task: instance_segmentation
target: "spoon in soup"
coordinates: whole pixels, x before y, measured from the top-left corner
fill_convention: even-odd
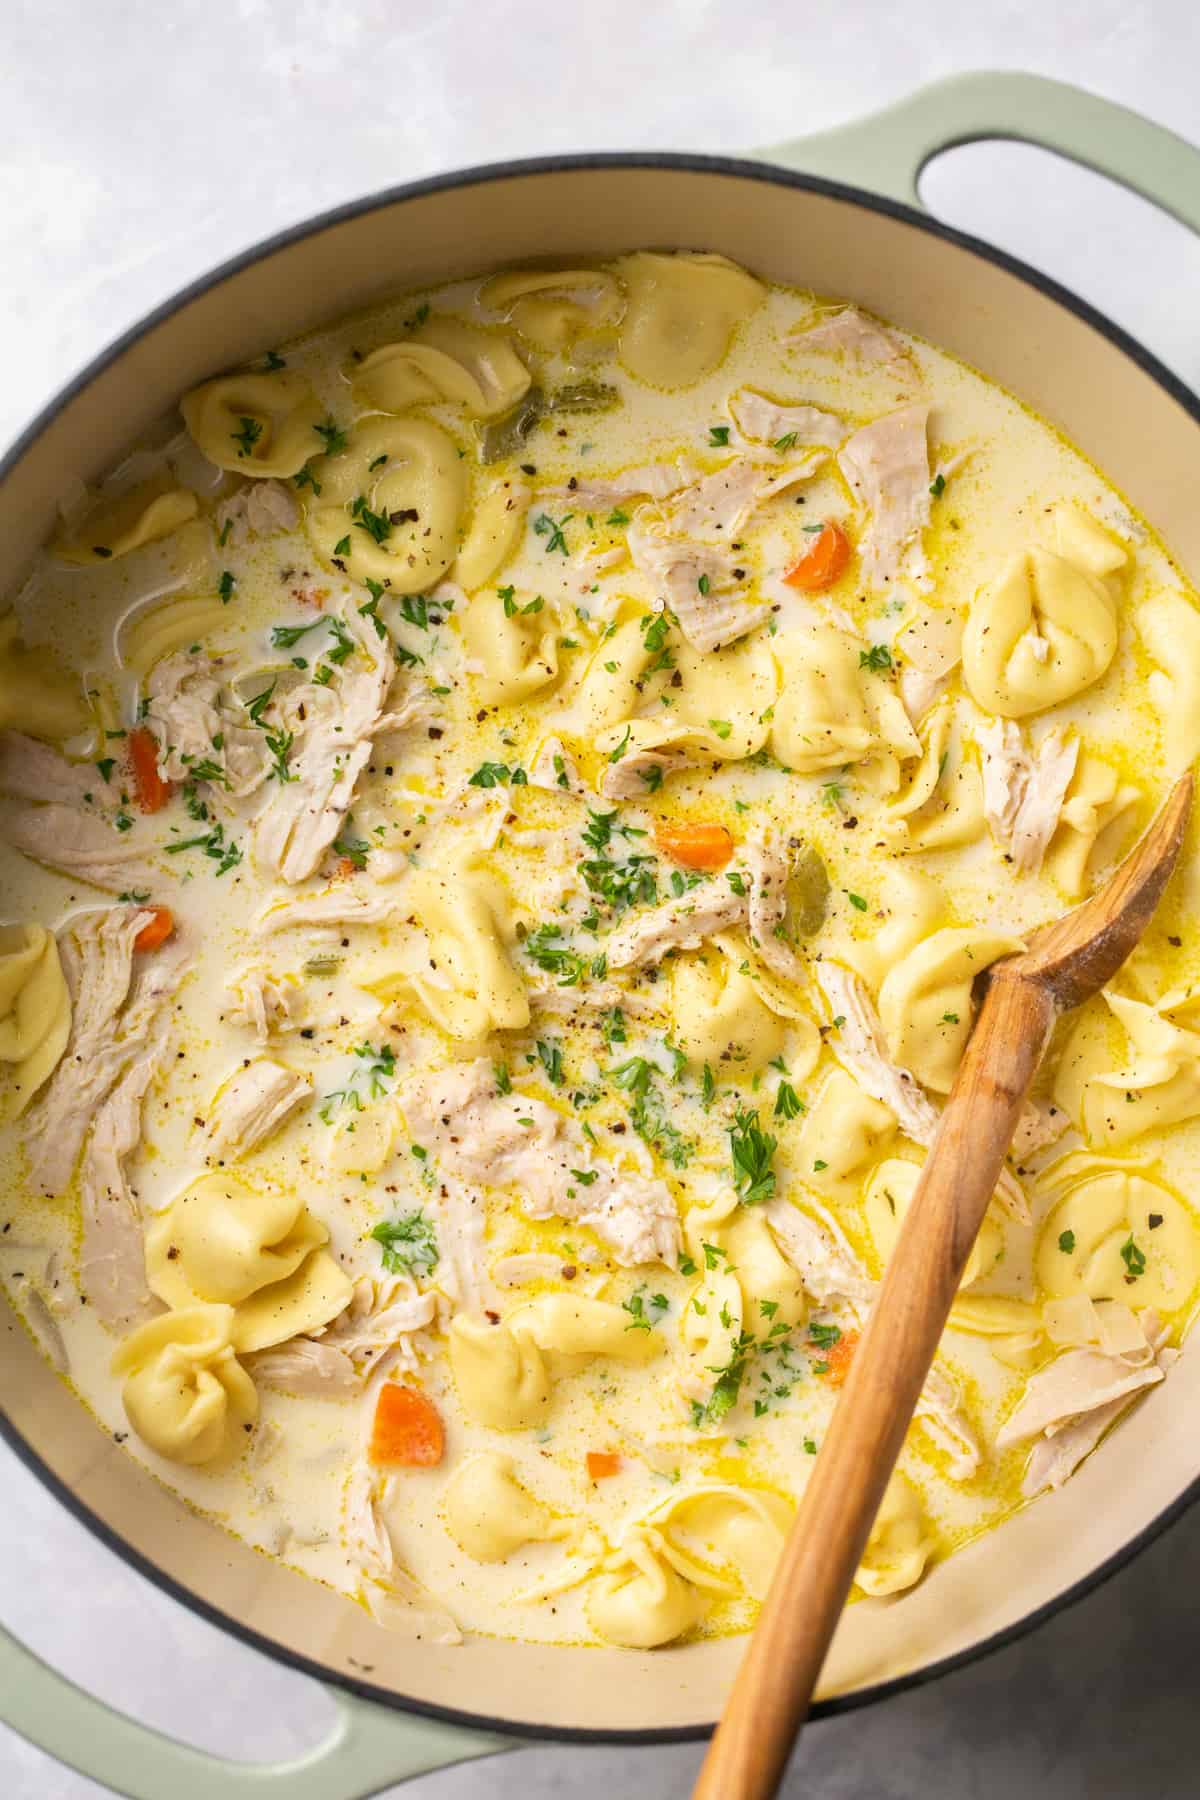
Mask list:
[[[1000,1176],[1025,1099],[1059,1017],[1099,992],[1131,953],[1147,927],[1179,857],[1194,787],[1190,772],[1179,780],[1145,836],[1099,892],[1065,917],[1034,932],[1025,951],[995,963],[978,979],[983,993],[978,1016],[833,1417],[694,1791],[694,1800],[768,1800],[777,1790],[931,1365],[976,1236]]]

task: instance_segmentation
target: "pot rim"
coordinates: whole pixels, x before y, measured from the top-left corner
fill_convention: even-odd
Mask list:
[[[746,157],[683,152],[616,151],[522,158],[477,165],[387,187],[315,214],[247,247],[182,287],[107,345],[51,398],[0,457],[0,499],[5,478],[70,402],[141,339],[192,302],[251,267],[334,226],[425,196],[493,181],[597,169],[668,170],[728,176],[815,193],[908,224],[983,259],[1033,287],[1109,340],[1200,424],[1200,397],[1135,337],[1069,289],[1008,252],[912,207],[852,185]],[[529,1741],[646,1746],[700,1741],[710,1735],[716,1724],[620,1729],[539,1725],[432,1704],[378,1686],[304,1656],[264,1636],[166,1573],[83,1503],[0,1409],[0,1435],[20,1461],[93,1536],[166,1594],[245,1645],[317,1681],[390,1709],[470,1729]],[[962,1650],[904,1674],[813,1703],[811,1718],[833,1717],[924,1686],[1012,1644],[1102,1586],[1200,1500],[1200,1474],[1142,1530],[1080,1580],[1013,1623]]]

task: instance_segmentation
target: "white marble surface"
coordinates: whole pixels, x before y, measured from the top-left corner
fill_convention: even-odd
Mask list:
[[[150,307],[220,259],[306,214],[394,181],[490,159],[573,149],[661,147],[735,151],[849,119],[936,76],[971,67],[1023,68],[1080,82],[1197,137],[1194,0],[1000,0],[959,8],[940,0],[845,0],[836,8],[798,8],[792,0],[594,0],[590,8],[527,0],[442,0],[428,8],[386,0],[155,0],[7,0],[0,65],[0,207],[5,275],[0,301],[0,443],[9,440],[67,377]],[[1192,1693],[1200,1633],[1193,1597],[1200,1572],[1200,1517],[1192,1517],[1095,1597],[1020,1645],[933,1687],[811,1731],[786,1791],[831,1800],[1005,1800],[1016,1791],[1036,1800],[1156,1800],[1195,1792],[1200,1728]],[[234,1646],[148,1586],[70,1520],[9,1454],[0,1451],[0,1618],[91,1690],[163,1728],[234,1755],[284,1755],[319,1737],[327,1703],[312,1685]],[[1087,295],[1200,386],[1200,244],[1116,188],[1022,147],[959,150],[928,171],[924,196],[938,214],[1012,249]],[[666,1800],[688,1793],[699,1750],[537,1749],[411,1783],[411,1800],[635,1794]],[[0,1730],[2,1800],[84,1800],[102,1791]]]

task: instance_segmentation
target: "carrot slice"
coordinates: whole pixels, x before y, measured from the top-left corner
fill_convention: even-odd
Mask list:
[[[586,1455],[587,1471],[590,1479],[594,1481],[609,1478],[618,1474],[622,1466],[622,1459],[619,1454],[611,1452],[589,1451]]]
[[[686,868],[701,871],[719,870],[729,862],[734,852],[734,840],[728,829],[722,825],[698,823],[675,826],[661,825],[656,832],[656,845],[661,852]]]
[[[130,734],[128,742],[130,766],[133,785],[138,806],[144,813],[153,814],[165,807],[173,793],[172,784],[164,780],[158,771],[158,744],[152,732],[145,726],[135,728]]]
[[[807,592],[817,592],[828,588],[834,584],[848,565],[851,554],[851,545],[844,532],[836,524],[825,522],[805,552],[784,574],[784,581]]]
[[[147,909],[151,915],[149,920],[138,933],[134,941],[134,951],[148,951],[156,948],[170,938],[176,928],[172,911],[164,906],[154,906]]]
[[[830,1384],[836,1387],[843,1385],[848,1375],[852,1361],[860,1339],[860,1333],[856,1331],[843,1332],[837,1341],[822,1353],[822,1359],[827,1365],[826,1373]]]
[[[419,1390],[388,1382],[379,1390],[367,1460],[376,1467],[431,1467],[439,1465],[444,1453],[445,1438],[443,1421],[434,1403]]]

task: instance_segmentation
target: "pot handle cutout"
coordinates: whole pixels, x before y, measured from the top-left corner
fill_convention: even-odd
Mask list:
[[[338,1712],[333,1731],[318,1747],[288,1762],[269,1764],[236,1762],[179,1744],[92,1698],[31,1653],[0,1627],[0,1719],[57,1760],[131,1800],[272,1800],[364,1800],[416,1775],[515,1747],[512,1741],[371,1704],[329,1688]]]
[[[757,152],[760,159],[848,184],[921,209],[918,187],[921,171],[937,154],[958,146],[988,139],[1016,140],[1044,148],[1109,177],[1146,198],[1200,234],[1200,149],[1136,112],[1069,84],[1030,74],[980,71],[962,74],[928,85],[889,107],[860,120]]]

